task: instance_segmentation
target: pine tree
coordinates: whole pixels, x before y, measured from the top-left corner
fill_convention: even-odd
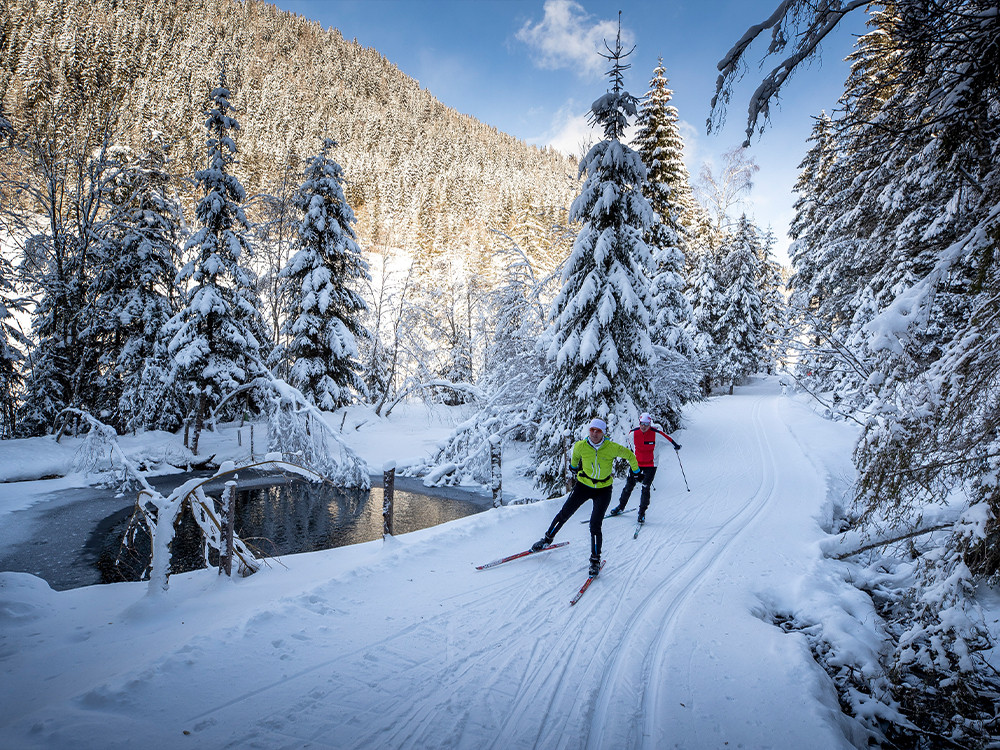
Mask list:
[[[723,249],[724,254],[721,265],[725,288],[722,314],[717,323],[716,341],[720,343],[718,374],[721,381],[729,384],[729,393],[733,394],[733,388],[759,368],[764,324],[764,318],[759,287],[761,272],[759,259],[762,254],[756,228],[744,214],[738,221],[736,229]]]
[[[879,670],[890,682],[870,694],[904,716],[876,728],[887,733],[890,744],[916,746],[935,736],[968,747],[984,747],[996,741],[995,708],[996,676],[979,656],[992,645],[975,592],[1000,578],[1000,437],[1000,343],[997,247],[1000,198],[1000,88],[996,3],[992,0],[946,0],[930,4],[898,0],[868,7],[870,32],[859,39],[831,139],[832,151],[822,146],[820,131],[804,168],[820,177],[797,206],[794,292],[801,307],[808,306],[818,345],[811,354],[821,387],[839,400],[837,411],[856,417],[863,426],[854,457],[859,474],[850,515],[859,518],[860,532],[906,539],[904,556],[888,550],[879,563],[888,579],[902,582],[883,608],[887,645]],[[747,45],[762,31],[772,28],[772,53],[794,38],[796,46],[759,86],[749,108],[748,134],[763,117],[784,81],[841,19],[846,9],[834,3],[805,7],[791,2],[743,37],[723,64],[718,93],[722,101],[738,75]],[[954,520],[948,531],[912,534],[944,508]]]
[[[371,337],[360,321],[367,308],[355,287],[370,277],[353,229],[355,217],[344,196],[342,168],[329,157],[336,141],[324,139],[321,153],[307,160],[304,181],[292,200],[302,215],[294,246],[294,254],[280,273],[284,294],[291,302],[282,331],[289,338],[288,356],[291,361],[290,382],[317,406],[326,410],[333,410],[350,403],[357,394],[367,394],[366,386],[359,375],[357,339]]]
[[[808,141],[812,144],[798,166],[800,173],[793,189],[797,196],[794,206],[795,213],[789,232],[793,242],[789,249],[789,255],[796,270],[789,280],[791,304],[802,310],[815,310],[824,296],[824,291],[813,284],[822,268],[817,267],[821,250],[821,238],[833,217],[823,201],[828,194],[836,147],[833,120],[824,112],[817,117]]]
[[[643,192],[660,221],[650,228],[645,239],[648,247],[664,249],[675,246],[683,255],[694,218],[695,201],[690,183],[690,177],[684,162],[684,142],[680,132],[678,110],[669,103],[673,95],[660,58],[647,92],[638,111],[634,144],[647,168],[647,182]]]
[[[672,98],[661,57],[648,91],[639,109],[635,145],[647,168],[647,180],[642,190],[658,219],[647,231],[644,240],[653,253],[654,267],[651,285],[653,319],[650,334],[652,342],[682,356],[658,364],[654,369],[662,374],[665,367],[691,369],[690,359],[695,353],[689,333],[692,311],[684,292],[685,249],[688,231],[685,223],[692,219],[691,211],[694,201],[683,156],[683,143],[678,124],[679,118],[676,108],[668,104]],[[663,378],[656,390],[656,398],[662,402],[673,401],[676,394],[662,392],[666,383],[677,378]]]
[[[249,238],[252,228],[241,206],[246,197],[241,182],[228,171],[235,160],[236,147],[231,135],[240,125],[231,115],[230,95],[224,65],[219,73],[219,84],[209,95],[213,107],[206,113],[207,151],[207,168],[195,173],[195,181],[204,193],[195,210],[200,227],[187,243],[185,250],[194,256],[180,271],[177,281],[190,284],[182,309],[168,323],[165,329],[170,338],[168,349],[171,360],[169,382],[172,388],[188,398],[187,414],[194,426],[192,449],[197,452],[200,433],[213,407],[229,394],[250,382],[260,369],[267,342],[267,330],[256,295],[255,278],[246,266],[252,251]]]
[[[640,189],[646,180],[646,170],[638,153],[620,142],[629,117],[635,115],[637,99],[622,89],[623,55],[619,37],[614,50],[609,48],[611,91],[592,103],[590,120],[602,128],[605,139],[591,148],[581,163],[579,171],[587,176],[580,195],[573,203],[570,219],[583,224],[563,273],[563,287],[552,306],[551,323],[545,339],[548,360],[554,371],[541,383],[537,417],[540,425],[535,444],[539,485],[552,490],[559,484],[565,433],[576,431],[593,416],[607,419],[609,436],[624,440],[626,430],[650,401],[648,369],[653,356],[648,330],[651,322],[648,283],[653,259],[643,239],[656,217]]]
[[[777,239],[769,227],[760,238],[758,262],[760,271],[758,286],[761,302],[763,330],[759,363],[760,369],[770,374],[774,373],[779,363],[784,360],[788,340],[789,318],[788,309],[782,289],[784,285],[782,268],[772,253]]]
[[[724,309],[724,289],[719,258],[717,252],[709,248],[701,255],[690,286],[687,293],[692,307],[692,321],[691,336],[702,377],[702,391],[705,396],[712,394],[713,382],[718,378],[718,364],[721,342],[716,340],[718,324]]]
[[[160,332],[176,310],[174,281],[177,274],[174,259],[180,238],[181,210],[176,200],[170,197],[166,158],[162,144],[150,143],[148,153],[136,163],[127,151],[120,152],[121,169],[108,194],[113,217],[100,247],[92,289],[94,306],[98,312],[93,324],[94,332],[101,342],[101,385],[112,407],[108,422],[120,430],[133,430],[163,422],[164,417],[160,389],[151,393],[146,371],[151,366]]]

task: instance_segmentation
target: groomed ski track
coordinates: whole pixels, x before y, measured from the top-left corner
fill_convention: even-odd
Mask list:
[[[850,748],[837,723],[836,700],[803,641],[765,621],[770,592],[801,576],[803,562],[816,558],[817,521],[827,496],[823,463],[788,425],[818,419],[799,403],[781,396],[774,381],[765,381],[691,407],[679,439],[691,492],[686,492],[673,451],[664,452],[644,530],[633,540],[634,523],[613,518],[604,521],[604,571],[574,608],[568,602],[587,576],[588,527],[571,521],[558,535],[569,547],[477,572],[473,566],[524,548],[544,531],[561,500],[506,507],[339,555],[338,550],[284,558],[284,564],[233,585],[192,575],[171,579],[178,617],[193,624],[189,642],[129,643],[93,638],[92,647],[109,649],[108,673],[40,683],[22,694],[26,724],[62,713],[79,736],[105,739],[104,748],[141,732],[146,747],[278,748],[546,748]],[[157,692],[177,669],[191,689],[183,716],[158,709]],[[93,710],[124,695],[144,712],[135,716]],[[128,649],[137,654],[129,664],[112,668],[110,655]],[[213,592],[213,609],[200,605],[199,589]],[[274,639],[276,619],[288,636]]]

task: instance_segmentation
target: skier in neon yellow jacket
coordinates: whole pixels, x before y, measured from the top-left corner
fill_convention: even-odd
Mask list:
[[[558,531],[587,500],[594,500],[590,524],[591,540],[590,575],[595,577],[599,573],[602,542],[602,523],[611,500],[613,480],[612,469],[614,458],[627,459],[633,475],[637,476],[641,473],[634,453],[626,447],[605,438],[606,422],[596,417],[589,425],[589,438],[575,442],[569,469],[576,475],[577,483],[561,509],[556,515],[542,539],[532,545],[532,550],[537,551],[551,544]]]

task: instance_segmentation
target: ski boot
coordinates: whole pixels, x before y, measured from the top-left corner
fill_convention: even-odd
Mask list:
[[[588,573],[590,577],[595,577],[599,574],[600,570],[600,556],[590,556],[590,564]]]
[[[624,508],[618,507],[617,506],[611,510],[609,514],[611,516],[617,516],[621,514],[624,510]]]

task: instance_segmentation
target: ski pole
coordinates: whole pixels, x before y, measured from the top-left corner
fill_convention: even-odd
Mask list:
[[[679,451],[675,451],[675,456],[676,454],[678,460],[687,491],[690,492],[690,488],[688,485],[682,463],[679,456]]]

